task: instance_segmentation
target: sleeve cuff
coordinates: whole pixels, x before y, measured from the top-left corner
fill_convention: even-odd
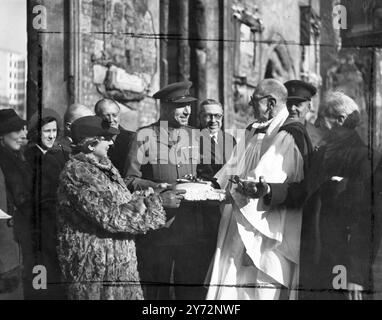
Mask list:
[[[271,187],[271,192],[267,197],[268,199],[267,204],[271,206],[279,205],[283,203],[286,199],[288,190],[288,184],[283,184],[269,183],[270,189]]]

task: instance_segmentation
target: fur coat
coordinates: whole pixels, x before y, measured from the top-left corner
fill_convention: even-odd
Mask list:
[[[157,195],[152,190],[134,192],[132,195],[128,190],[117,169],[113,166],[108,158],[98,161],[91,155],[80,153],[70,159],[61,174],[58,192],[58,255],[64,282],[68,285],[68,299],[143,299],[138,271],[134,236],[164,226],[166,219],[164,210]]]

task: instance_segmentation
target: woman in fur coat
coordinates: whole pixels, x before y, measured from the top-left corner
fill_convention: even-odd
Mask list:
[[[107,155],[108,148],[112,143],[111,137],[119,132],[115,128],[103,129],[101,118],[91,116],[77,119],[72,126],[72,136],[78,150],[67,163],[60,177],[58,196],[59,209],[58,214],[58,254],[64,281],[67,285],[67,292],[69,299],[144,299],[137,269],[137,262],[134,238],[135,234],[141,234],[164,226],[166,222],[165,212],[162,205],[162,195],[157,195],[152,189],[131,194],[128,190],[118,171],[112,164]],[[174,201],[178,202],[182,200],[182,195],[174,195]]]

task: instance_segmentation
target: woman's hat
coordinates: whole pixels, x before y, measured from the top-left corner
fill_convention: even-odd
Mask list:
[[[38,129],[39,121],[40,118],[41,120],[45,118],[51,117],[55,119],[57,123],[57,128],[62,131],[62,121],[60,116],[55,110],[47,108],[43,108],[41,111],[41,116],[39,119],[39,111],[33,114],[29,121],[28,126],[28,131],[33,131]]]
[[[95,116],[88,116],[77,119],[73,122],[71,126],[71,136],[73,140],[74,144],[78,144],[80,142],[85,138],[96,137],[98,136],[109,137],[119,134],[120,131],[117,129],[112,127],[108,127],[106,123],[99,117]]]
[[[27,121],[20,118],[17,114],[14,109],[3,109],[1,110],[0,111],[0,135],[3,135],[11,132],[20,131],[27,123]]]

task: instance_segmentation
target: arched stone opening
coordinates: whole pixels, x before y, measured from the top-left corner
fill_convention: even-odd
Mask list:
[[[292,79],[296,77],[291,58],[284,44],[276,44],[271,50],[268,56],[268,60],[265,66],[263,74],[263,78],[266,79],[271,78],[276,79],[282,82]]]

